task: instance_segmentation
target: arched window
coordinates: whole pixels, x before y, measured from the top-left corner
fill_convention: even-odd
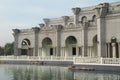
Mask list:
[[[85,16],[84,15],[81,19],[82,23],[88,22],[87,21],[87,17]]]
[[[31,45],[30,40],[26,38],[26,39],[23,40],[21,44],[23,46],[30,46]]]
[[[76,44],[77,43],[77,39],[73,36],[70,36],[66,39],[66,43],[72,44]]]
[[[74,27],[74,25],[75,24],[71,23],[70,22],[69,27]]]
[[[96,16],[95,14],[92,18],[93,22],[96,24],[97,21]]]

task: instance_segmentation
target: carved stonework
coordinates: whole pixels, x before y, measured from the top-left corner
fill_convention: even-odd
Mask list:
[[[13,29],[13,31],[16,35],[17,34],[21,31],[18,29]]]
[[[63,27],[62,25],[56,25],[55,28],[57,31],[61,31]]]
[[[87,29],[89,26],[89,22],[83,22],[85,23],[81,23],[83,27],[83,29]]]
[[[69,18],[69,16],[62,16],[63,22],[64,22],[64,26],[66,26],[68,22]]]
[[[35,33],[38,33],[40,29],[39,27],[35,27],[31,28],[33,29]]]
[[[44,19],[43,19],[45,23],[46,27],[48,27],[50,19],[46,19],[48,18]]]
[[[94,10],[96,11],[97,17],[99,17],[103,18],[107,15],[109,8],[109,3],[102,3],[104,4],[99,4]]]
[[[77,8],[72,8],[72,10],[74,14],[74,15],[78,15],[80,13],[81,9],[82,8],[75,7]]]
[[[41,28],[45,26],[46,25],[42,23],[38,25],[41,27]]]
[[[70,16],[62,16],[63,21],[66,22],[68,21],[69,17]]]

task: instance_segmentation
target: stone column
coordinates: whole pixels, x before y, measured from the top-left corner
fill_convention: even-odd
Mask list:
[[[49,25],[50,19],[46,19],[48,18],[44,19],[43,19],[45,23],[45,26],[48,27]]]
[[[55,47],[53,47],[53,48],[53,53],[54,57],[56,55],[55,52],[56,54]]]
[[[88,52],[88,57],[91,57],[90,52],[90,47],[89,45],[87,50]]]
[[[105,41],[106,37],[106,33],[105,35],[106,29],[106,28],[105,24],[106,26],[105,17],[107,15],[109,7],[109,4],[108,3],[104,3],[99,5],[95,8],[95,9],[97,16],[97,32],[98,46],[98,57],[105,57],[106,49],[105,45],[106,39]]]
[[[69,21],[69,16],[62,16],[63,22],[65,27],[67,27],[68,19]]]
[[[13,29],[14,34],[13,32],[14,40],[14,55],[17,56],[19,55],[18,43],[18,39],[20,31],[19,29]]]
[[[92,58],[92,46],[90,46],[90,55]]]
[[[76,46],[76,55],[78,58],[79,54],[79,48],[80,47]]]
[[[87,55],[87,46],[88,42],[88,38],[87,34],[88,36],[87,28],[89,23],[87,22],[86,22],[82,24],[83,28],[82,26],[82,46],[83,44],[82,51],[83,57],[86,57]]]
[[[120,41],[118,44],[118,48],[119,50],[118,49],[119,53],[119,59],[120,57]]]
[[[107,43],[107,50],[108,58],[110,58],[110,43]]]
[[[39,48],[39,56],[42,56],[42,48]]]
[[[38,56],[39,44],[39,32],[40,28],[36,27],[34,27],[32,28],[35,34],[35,48],[34,46],[35,54],[33,55]]]
[[[116,58],[116,43],[112,43],[112,50],[113,58]]]
[[[77,26],[79,22],[79,14],[81,10],[81,9],[77,7],[78,8],[72,8],[72,10],[74,14],[74,23],[76,27],[77,27]]]
[[[56,35],[57,41],[55,42],[57,42],[56,46],[57,44],[56,49],[56,56],[60,56],[61,54],[60,55],[61,51],[60,49],[61,47],[61,32],[62,26],[61,25],[57,25],[55,26],[56,30]]]

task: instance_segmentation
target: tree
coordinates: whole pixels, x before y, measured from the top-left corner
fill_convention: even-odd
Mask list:
[[[14,43],[6,43],[4,49],[4,54],[7,55],[13,55],[14,53]]]
[[[4,55],[4,48],[2,47],[0,47],[0,55]]]

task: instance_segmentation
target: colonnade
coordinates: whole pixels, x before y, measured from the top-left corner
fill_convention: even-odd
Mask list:
[[[106,43],[107,50],[106,51],[106,57],[109,58],[120,58],[120,43]]]

